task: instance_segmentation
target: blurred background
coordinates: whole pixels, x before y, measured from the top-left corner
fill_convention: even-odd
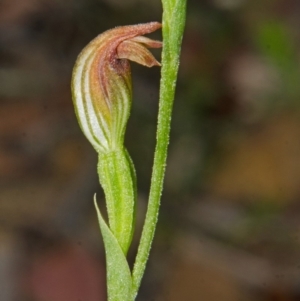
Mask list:
[[[287,301],[300,300],[300,34],[300,1],[294,0],[188,0],[187,20],[173,119],[167,172],[158,228],[144,280],[137,300],[194,301]],[[0,0],[0,301],[106,301],[104,253],[92,200],[96,191],[101,208],[105,208],[103,194],[96,175],[96,154],[82,134],[75,118],[70,93],[71,69],[79,52],[96,35],[114,26],[161,20],[161,1],[131,0]],[[133,263],[146,207],[154,148],[160,72],[159,68],[148,69],[132,64],[134,101],[126,136],[126,145],[135,163],[138,177],[138,226],[129,259]],[[154,33],[151,37],[161,39],[160,33]],[[160,51],[154,51],[155,57],[160,58]]]

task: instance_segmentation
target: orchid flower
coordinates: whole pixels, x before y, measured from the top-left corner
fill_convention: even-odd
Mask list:
[[[114,28],[99,35],[84,48],[78,57],[73,70],[72,81],[72,97],[76,115],[80,126],[84,134],[98,154],[98,175],[105,194],[108,217],[108,224],[104,219],[97,205],[96,197],[94,201],[105,248],[107,272],[108,301],[131,301],[135,300],[147,262],[156,225],[167,155],[172,107],[174,97],[179,60],[180,48],[184,25],[186,0],[162,0],[164,12],[163,19],[163,33],[164,43],[162,59],[162,72],[158,120],[157,139],[147,213],[134,265],[131,272],[126,256],[131,243],[135,225],[136,191],[136,179],[135,170],[131,159],[124,145],[124,135],[131,109],[132,99],[132,91],[131,74],[129,60],[148,67],[161,66],[147,48],[162,48],[162,42],[143,37],[162,27],[161,23],[155,22]]]

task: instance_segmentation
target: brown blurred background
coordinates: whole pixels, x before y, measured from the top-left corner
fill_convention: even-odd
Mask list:
[[[180,301],[289,301],[300,300],[300,35],[300,1],[294,0],[189,0],[187,20],[172,127],[167,173],[158,228],[146,274],[137,300]],[[73,64],[80,50],[96,35],[114,26],[161,20],[161,1],[129,0],[0,0],[0,301],[105,301],[105,268],[102,242],[92,202],[93,193],[97,192],[100,205],[105,208],[103,196],[96,174],[96,154],[83,136],[75,119],[70,93],[70,79]],[[158,97],[159,68],[147,69],[133,64],[134,103],[126,137],[126,144],[135,163],[138,177],[138,227],[129,259],[133,262],[147,200],[154,146]],[[151,36],[160,40],[160,33]]]

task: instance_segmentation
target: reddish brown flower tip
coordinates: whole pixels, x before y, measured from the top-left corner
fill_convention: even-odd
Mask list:
[[[160,64],[154,57],[151,53],[143,44],[136,42],[132,40],[127,40],[123,42],[118,46],[117,51],[117,55],[119,59],[128,59],[135,62],[145,66],[148,67],[156,66],[160,66]]]

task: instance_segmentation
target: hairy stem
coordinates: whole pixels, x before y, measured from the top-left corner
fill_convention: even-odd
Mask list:
[[[154,235],[157,222],[161,196],[163,185],[169,140],[170,131],[171,117],[175,92],[182,38],[185,23],[186,5],[186,0],[162,0],[163,8],[163,40],[162,63],[160,89],[160,93],[156,144],[150,190],[148,206],[140,243],[136,259],[133,270],[133,295],[136,296],[144,273]]]

